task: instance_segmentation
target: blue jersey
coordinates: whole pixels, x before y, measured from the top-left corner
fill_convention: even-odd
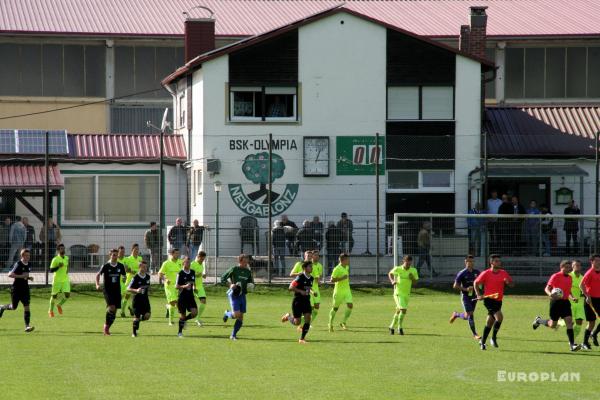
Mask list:
[[[474,286],[474,280],[480,275],[480,271],[476,269],[469,271],[466,267],[456,275],[455,282],[456,283],[465,287]],[[463,297],[467,297],[474,298],[475,294],[474,290],[470,293],[465,291],[461,291]]]

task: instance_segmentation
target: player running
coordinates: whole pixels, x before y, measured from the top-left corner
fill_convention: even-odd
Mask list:
[[[349,255],[343,252],[339,257],[339,263],[332,272],[330,283],[335,283],[333,294],[333,304],[329,314],[328,331],[333,333],[333,322],[336,314],[341,304],[345,303],[347,306],[343,319],[339,326],[345,331],[347,328],[347,322],[353,310],[353,302],[349,279]]]
[[[200,318],[206,307],[206,295],[205,290],[203,285],[203,281],[206,277],[204,262],[206,258],[206,253],[203,251],[199,251],[195,259],[191,264],[191,269],[195,271],[195,282],[196,288],[194,292],[199,301],[197,316],[195,321],[197,325],[201,327],[202,325]]]
[[[190,319],[195,318],[197,314],[197,306],[194,295],[195,288],[195,271],[190,268],[191,264],[189,256],[185,256],[182,261],[183,265],[183,269],[177,274],[176,289],[179,290],[177,303],[179,314],[178,335],[179,339],[183,337],[183,330],[187,321]]]
[[[231,340],[237,340],[237,335],[243,324],[244,315],[247,309],[246,296],[249,287],[253,289],[254,285],[253,277],[248,265],[249,259],[245,253],[238,256],[238,265],[231,268],[221,276],[221,284],[229,283],[229,288],[227,293],[231,308],[231,310],[225,310],[223,317],[223,321],[225,324],[230,317],[236,320],[230,337]]]
[[[449,322],[452,323],[458,318],[468,321],[469,326],[472,332],[474,339],[479,340],[482,338],[477,334],[475,327],[474,316],[477,300],[474,290],[474,282],[481,272],[474,268],[474,257],[471,255],[467,255],[465,259],[465,268],[460,271],[456,276],[453,286],[453,288],[461,292],[461,297],[464,313],[453,312],[450,318]]]
[[[482,272],[475,280],[474,289],[478,300],[484,300],[484,305],[488,311],[488,315],[482,338],[479,343],[481,350],[486,350],[486,342],[490,332],[493,328],[491,343],[494,347],[498,347],[497,334],[501,326],[503,319],[503,314],[501,310],[505,286],[514,287],[514,283],[511,276],[505,270],[501,268],[501,260],[499,255],[494,254],[489,257],[490,264],[490,268]],[[484,292],[481,296],[480,285],[484,286]]]
[[[313,323],[319,313],[321,299],[319,287],[319,281],[323,274],[323,267],[320,262],[320,256],[319,251],[315,250],[316,251],[309,251],[305,252],[305,262],[310,261],[312,262],[312,270],[311,275],[314,279],[310,299],[312,310],[311,320]],[[295,277],[303,273],[302,267],[303,263],[296,263],[290,275],[291,277]],[[310,253],[309,257],[306,253]]]
[[[583,277],[580,286],[581,291],[585,299],[585,305],[584,307],[586,319],[588,323],[587,328],[584,333],[584,340],[582,346],[583,349],[591,350],[589,339],[591,335],[594,345],[598,346],[598,340],[597,336],[600,330],[600,326],[594,329],[600,308],[600,254],[593,254],[590,258],[591,267]]]
[[[281,318],[282,323],[289,322],[294,326],[300,326],[302,318],[304,318],[304,322],[302,326],[302,333],[298,343],[305,344],[305,338],[310,328],[312,312],[313,312],[310,297],[313,288],[314,278],[312,275],[312,270],[313,266],[311,261],[304,261],[301,266],[302,272],[296,275],[289,287],[290,291],[294,292],[294,297],[292,303],[292,317],[289,312]]]
[[[140,262],[144,259],[139,255],[139,245],[136,243],[132,245],[131,252],[130,256],[124,258],[122,263],[125,267],[126,271],[126,280],[122,288],[122,298],[123,296],[121,307],[121,317],[125,317],[125,309],[128,309],[131,316],[135,315],[134,314],[132,307],[128,305],[131,294],[128,289],[130,283],[134,275],[137,274]]]
[[[140,326],[140,321],[146,321],[150,319],[151,315],[151,308],[149,300],[149,290],[151,283],[151,278],[147,271],[147,263],[143,260],[139,262],[139,270],[132,278],[128,286],[128,292],[134,295],[132,303],[133,307],[133,315],[134,317],[132,325],[133,326],[132,333],[132,337],[137,337],[137,332]]]
[[[412,264],[413,258],[409,255],[403,256],[403,264],[400,266],[395,266],[388,274],[389,279],[394,288],[394,299],[396,306],[396,310],[393,319],[389,328],[390,334],[393,335],[397,326],[398,335],[404,335],[403,326],[403,321],[407,312],[407,311],[412,285],[417,282],[419,278],[417,269]]]
[[[8,277],[14,279],[11,290],[11,304],[0,305],[0,318],[1,318],[5,310],[16,310],[20,301],[23,304],[24,312],[25,332],[31,332],[35,329],[30,324],[31,315],[30,310],[30,294],[29,281],[33,281],[33,277],[29,275],[30,271],[29,261],[30,259],[30,251],[27,249],[22,249],[20,252],[21,259],[15,263],[8,275]]]
[[[124,281],[126,273],[124,265],[118,261],[119,250],[113,248],[110,252],[110,260],[101,267],[95,278],[96,285],[96,289],[100,291],[100,276],[103,276],[104,289],[103,290],[107,308],[103,332],[105,336],[110,336],[110,328],[116,317],[116,311],[121,305],[121,281]]]
[[[48,314],[51,319],[55,316],[54,311],[56,301],[59,293],[63,293],[63,297],[56,306],[58,313],[62,315],[63,313],[62,307],[69,298],[70,296],[70,280],[68,274],[69,257],[65,255],[65,248],[64,244],[59,244],[57,247],[57,255],[52,259],[50,267],[50,272],[54,273],[53,278]]]
[[[181,269],[181,261],[179,258],[179,248],[172,248],[169,253],[169,258],[162,264],[158,273],[159,275],[159,280],[163,281],[165,294],[167,302],[166,306],[168,311],[169,326],[174,326],[175,308],[177,304],[178,296],[178,292],[176,287],[177,275]]]
[[[572,271],[571,262],[567,260],[563,260],[560,264],[560,271],[553,274],[550,278],[545,288],[545,292],[550,298],[550,319],[543,319],[539,316],[536,317],[532,326],[534,330],[543,325],[552,328],[557,328],[558,321],[562,318],[565,322],[567,329],[567,334],[571,351],[578,351],[581,347],[574,342],[574,336],[572,314],[571,305],[569,301],[572,297],[571,295],[572,279],[569,273]],[[557,292],[555,289],[561,289]]]

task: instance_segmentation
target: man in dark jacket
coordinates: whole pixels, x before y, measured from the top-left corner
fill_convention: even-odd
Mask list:
[[[190,258],[194,260],[197,255],[203,240],[204,226],[200,226],[198,220],[194,219],[192,227],[189,228],[187,236],[187,245],[190,250]]]
[[[297,232],[298,228],[296,224],[293,221],[289,220],[287,215],[283,214],[281,217],[281,223],[285,233],[287,245],[290,255],[295,254],[294,247]]]
[[[566,254],[569,255],[573,254],[577,254],[578,245],[578,241],[579,219],[565,219],[564,226],[563,228],[566,234]],[[568,204],[564,211],[564,215],[580,215],[581,211],[573,199]],[[572,239],[573,243],[573,247],[571,249],[570,243]]]
[[[151,263],[151,267],[150,271],[152,275],[153,274],[158,271],[162,263],[160,252],[159,237],[160,233],[157,226],[156,222],[152,221],[150,224],[150,229],[147,230],[144,235],[144,242],[146,247],[150,253]]]
[[[302,226],[303,227],[298,230],[296,238],[296,247],[300,254],[304,254],[304,252],[309,251],[315,249],[314,230],[312,229],[308,220],[304,220]]]
[[[175,248],[179,250],[182,257],[188,255],[188,250],[186,246],[187,234],[187,229],[183,222],[183,218],[176,218],[176,225],[171,228],[168,233],[168,240],[171,248]]]
[[[272,249],[274,261],[274,271],[280,276],[284,276],[286,268],[285,261],[285,251],[286,241],[285,232],[280,220],[274,221],[274,226],[271,233],[272,237]]]

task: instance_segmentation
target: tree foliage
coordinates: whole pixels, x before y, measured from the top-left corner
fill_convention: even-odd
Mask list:
[[[246,157],[242,166],[242,170],[247,179],[256,184],[269,184],[269,152],[263,152],[255,154],[251,154]],[[273,153],[272,156],[272,181],[273,181],[283,176],[285,168],[285,164],[282,157]]]

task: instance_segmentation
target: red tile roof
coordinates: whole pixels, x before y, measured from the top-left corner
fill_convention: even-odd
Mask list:
[[[527,157],[587,157],[594,156],[595,146],[595,133],[600,131],[600,106],[527,106],[525,107],[487,107],[486,112],[486,121],[485,125],[488,133],[488,151],[491,158],[506,157],[520,158]]]
[[[249,0],[178,0],[1,0],[0,5],[0,32],[129,36],[139,35],[176,37],[183,35],[184,17],[182,13],[200,4],[209,8],[215,12],[217,36],[251,36],[267,31],[343,3],[348,8],[384,22],[423,36],[436,37],[458,37],[460,25],[469,23],[469,6],[488,6],[488,34],[493,37],[548,36],[577,36],[600,35],[600,10],[597,0],[466,0],[462,1],[440,0],[386,0],[364,1],[360,0]],[[193,17],[205,17],[202,11],[194,10],[189,14]]]
[[[158,162],[160,155],[160,136],[156,134],[68,134],[69,140],[70,155],[68,160],[79,161],[87,160],[108,161],[118,161],[129,162],[133,161],[144,162]],[[164,154],[165,160],[180,161],[186,161],[186,151],[182,135],[164,134]]]
[[[0,164],[0,189],[44,189],[46,180],[45,166],[42,164]],[[64,187],[64,182],[59,170],[55,164],[50,164],[49,171],[49,185],[50,189],[59,189]]]

